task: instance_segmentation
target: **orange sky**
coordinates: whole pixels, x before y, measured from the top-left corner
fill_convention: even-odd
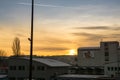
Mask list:
[[[47,0],[36,0],[35,3],[35,7],[34,28],[34,55],[46,56],[49,55],[67,55],[70,53],[70,49],[76,51],[73,53],[77,54],[77,48],[81,47],[90,46],[99,46],[99,42],[102,40],[115,40],[119,41],[120,39],[119,37],[120,33],[120,15],[119,17],[120,11],[120,4],[119,6],[120,1],[116,0],[112,1],[113,0],[107,0],[104,2],[103,0],[99,1],[91,0],[91,2],[88,0],[82,1],[84,0],[70,0],[67,2],[64,0],[53,0],[50,2]],[[21,52],[24,54],[28,55],[30,46],[28,39],[30,36],[30,1],[20,0],[11,0],[11,2],[8,0],[5,1],[3,0],[1,1],[0,2],[0,49],[1,49],[6,51],[8,56],[13,54],[12,53],[12,48],[11,48],[13,41],[15,37],[19,37],[21,42]]]

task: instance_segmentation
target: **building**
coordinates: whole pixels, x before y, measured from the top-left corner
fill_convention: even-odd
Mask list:
[[[108,76],[102,75],[86,75],[72,74],[68,74],[66,75],[60,75],[56,77],[56,80],[115,80],[115,78],[109,78]]]
[[[77,55],[59,55],[57,56],[45,56],[45,58],[48,58],[60,61],[73,65],[76,65],[76,61]]]
[[[79,67],[79,72],[83,74],[100,74],[111,75],[115,75],[119,72],[120,68],[119,66],[120,64],[117,62],[119,62],[120,52],[119,42],[115,41],[106,41],[104,42],[100,42],[100,46],[98,47],[84,47],[78,48],[78,61],[77,63]]]
[[[45,58],[33,58],[33,69],[32,67],[33,71],[33,79],[38,80],[49,80],[54,77],[58,75],[65,74],[68,72],[68,68],[72,65],[70,65],[66,63],[51,59]],[[8,78],[11,80],[19,80],[28,79],[29,77],[29,58],[25,57],[10,57],[9,62]]]
[[[8,80],[8,79],[7,75],[0,75],[0,80]]]
[[[0,74],[4,75],[2,74],[7,75],[8,69],[8,58],[6,57],[0,57]]]

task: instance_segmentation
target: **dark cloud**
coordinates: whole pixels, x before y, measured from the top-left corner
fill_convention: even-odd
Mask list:
[[[93,29],[100,30],[107,29],[111,29],[109,27],[105,26],[91,26],[89,27],[77,27],[74,29],[91,29],[89,30]]]
[[[116,27],[114,28],[112,29],[114,30],[120,30],[120,27]]]
[[[97,34],[87,33],[83,32],[85,33],[72,33],[73,35],[78,36],[78,39],[80,37],[81,39],[81,36],[86,38],[86,40],[99,40],[103,38],[104,36],[105,38],[105,35]]]
[[[34,51],[35,50],[38,51],[42,50],[43,51],[59,51],[70,50],[68,48],[64,47],[45,47],[39,48],[41,47],[35,47]]]
[[[81,37],[85,37],[85,40],[90,41],[96,41],[104,39],[108,39],[113,38],[120,39],[119,35],[120,36],[119,32],[118,34],[97,34],[87,33],[83,32],[85,33],[72,33],[75,37],[76,35],[78,40],[79,38],[82,39]]]
[[[100,34],[95,34],[83,32],[81,33],[77,32],[79,33],[72,33],[73,35],[78,36],[85,36],[87,37],[90,36],[92,37],[95,36],[93,37],[100,36]]]
[[[120,36],[120,34],[110,34],[113,36]]]
[[[86,27],[76,27],[73,29],[81,29],[94,30],[120,30],[120,27],[112,26],[90,26]]]

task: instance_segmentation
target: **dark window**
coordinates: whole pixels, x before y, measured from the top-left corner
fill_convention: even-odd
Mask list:
[[[16,80],[24,80],[24,78],[19,78]]]
[[[113,67],[111,67],[111,71],[113,71]]]
[[[22,69],[20,65],[18,68],[20,71]]]
[[[110,67],[108,67],[108,71],[110,71]]]
[[[105,56],[105,61],[109,61],[109,56]]]
[[[117,67],[115,67],[115,71],[117,71]]]
[[[45,67],[43,66],[38,66],[37,69],[40,70],[44,71],[45,69]]]
[[[119,66],[119,70],[120,72],[120,68]]]
[[[9,80],[15,80],[15,78],[14,77],[10,77]]]
[[[45,80],[45,78],[37,78],[37,80]]]
[[[108,43],[104,43],[104,46],[107,47],[108,45]]]
[[[8,67],[11,69],[9,70],[12,70],[12,66]]]
[[[109,56],[109,52],[105,52],[105,56]]]
[[[16,66],[10,66],[10,70],[16,70]]]
[[[103,48],[106,50],[104,51],[108,51],[108,47]]]
[[[25,70],[25,66],[19,66],[18,69],[21,70]]]

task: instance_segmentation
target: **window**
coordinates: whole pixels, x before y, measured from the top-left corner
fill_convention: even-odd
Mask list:
[[[111,67],[111,71],[113,71],[113,67]]]
[[[18,69],[21,70],[25,70],[25,66],[19,66]]]
[[[17,80],[24,80],[24,78],[20,77],[22,78],[18,78]]]
[[[37,80],[45,80],[45,78],[37,78]]]
[[[10,66],[10,70],[16,70],[16,66]]]
[[[109,56],[105,56],[105,61],[109,61]]]
[[[110,67],[106,68],[109,70],[107,71],[110,71]]]
[[[15,77],[10,77],[9,80],[16,80]]]
[[[105,56],[109,56],[109,52],[105,52]]]
[[[108,43],[104,43],[104,46],[107,47],[108,45]]]
[[[38,65],[37,70],[41,70],[44,71],[45,69],[45,67],[43,66],[39,66]]]
[[[115,71],[117,71],[117,67],[115,67]]]

